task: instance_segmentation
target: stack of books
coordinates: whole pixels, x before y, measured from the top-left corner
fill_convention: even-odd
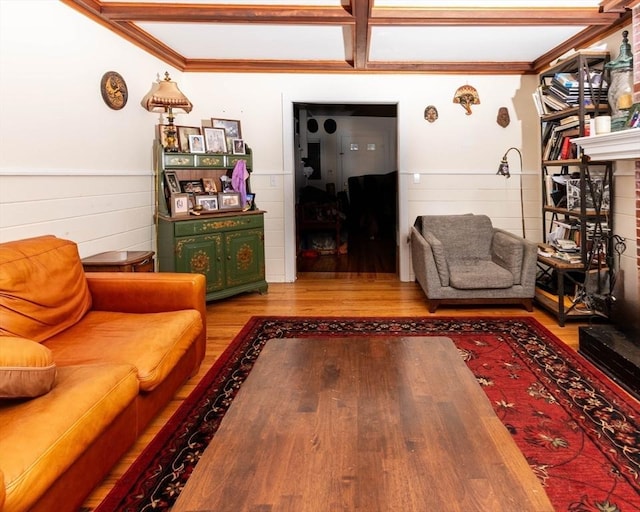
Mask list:
[[[556,73],[552,79],[550,84],[547,90],[547,94],[551,95],[557,100],[571,107],[579,105],[579,78],[573,73]],[[585,105],[595,105],[607,102],[607,92],[608,88],[606,83],[602,77],[602,73],[597,71],[592,71],[589,77],[585,77],[584,86],[584,101]]]

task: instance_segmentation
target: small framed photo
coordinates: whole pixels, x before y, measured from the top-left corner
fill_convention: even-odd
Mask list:
[[[180,185],[182,193],[195,194],[200,194],[204,193],[204,186],[202,180],[198,179],[199,180],[192,180],[180,181]]]
[[[236,155],[245,155],[246,153],[246,148],[243,139],[235,138],[236,139],[232,139],[233,149],[233,154]]]
[[[253,193],[247,193],[245,203],[243,207],[243,211],[254,210],[255,208],[255,194]]]
[[[177,174],[173,171],[164,171],[164,175],[166,186],[170,194],[177,194],[182,192],[179,181],[178,182]]]
[[[174,217],[188,215],[189,213],[190,202],[189,199],[189,194],[183,193],[173,194],[171,197],[171,216]]]
[[[218,198],[216,194],[216,196],[210,195],[200,195],[196,197],[196,204],[202,206],[204,211],[214,211],[218,210]]]
[[[226,132],[224,128],[210,128],[206,127],[203,128],[204,134],[205,139],[206,151],[210,153],[227,153],[228,151],[227,145]]]
[[[232,139],[238,138],[242,138],[241,128],[241,124],[239,120],[238,120],[211,118],[212,127],[217,128],[224,128],[227,140],[227,145],[229,149],[232,143]]]
[[[182,126],[176,126],[178,141],[178,147],[181,152],[186,153],[190,151],[189,140],[189,135],[202,135],[200,127]]]
[[[218,202],[219,210],[242,210],[243,206],[241,203],[240,193],[236,192],[222,192],[218,194]]]
[[[214,178],[203,178],[202,180],[204,188],[204,193],[207,194],[217,194],[217,189]]]
[[[189,134],[189,149],[191,153],[205,153],[205,141],[203,135],[195,135]]]

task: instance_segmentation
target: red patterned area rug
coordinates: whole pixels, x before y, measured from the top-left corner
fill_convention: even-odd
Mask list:
[[[321,336],[380,335],[414,336],[445,335],[451,338],[488,397],[498,416],[506,426],[541,482],[557,511],[580,512],[623,512],[640,510],[640,404],[620,390],[597,369],[582,357],[569,349],[550,332],[532,318],[353,318],[253,317],[242,330],[203,379],[101,504],[95,512],[119,511],[169,510],[217,428],[265,343],[270,338]]]

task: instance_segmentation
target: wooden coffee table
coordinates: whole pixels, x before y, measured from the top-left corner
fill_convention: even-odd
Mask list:
[[[269,340],[171,511],[260,512],[290,511],[295,512],[355,511],[372,512],[422,512],[430,510],[500,512],[554,511],[540,484],[450,339],[442,337],[352,337],[348,338],[278,339]]]

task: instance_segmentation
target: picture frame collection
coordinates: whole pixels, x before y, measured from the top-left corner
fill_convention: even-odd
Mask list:
[[[255,193],[248,193],[243,205],[240,192],[225,190],[219,191],[214,178],[207,178],[180,180],[176,171],[165,170],[164,175],[165,194],[169,208],[169,212],[172,217],[187,216],[191,214],[199,215],[220,212],[255,210]]]
[[[224,154],[243,155],[247,154],[246,145],[242,137],[241,120],[214,118],[210,118],[210,126],[176,126],[177,136],[177,142],[179,151],[183,153],[194,153],[198,154],[203,153]],[[163,131],[159,125],[158,133],[160,134],[161,143],[165,146],[163,139]]]
[[[227,188],[224,174],[220,178],[208,177],[196,179],[180,179],[180,173],[168,169],[164,173],[164,190],[170,216],[174,217],[232,211],[241,211],[256,210],[254,193],[247,194],[244,204],[240,193]],[[212,118],[208,121],[204,120],[202,126],[176,126],[178,149],[180,153],[235,155],[246,155],[248,150],[243,138],[240,120],[219,118]],[[165,147],[165,133],[162,125],[157,125],[158,141]]]

